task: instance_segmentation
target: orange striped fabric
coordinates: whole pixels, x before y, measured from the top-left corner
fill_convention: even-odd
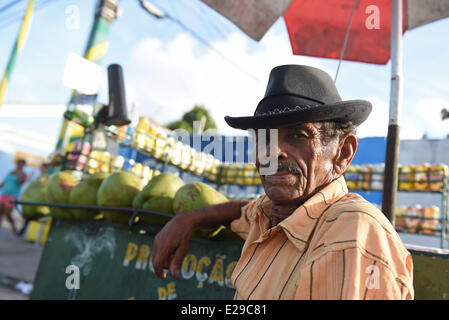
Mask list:
[[[328,185],[298,208],[287,218],[274,227],[270,226],[270,200],[264,194],[242,208],[242,216],[231,223],[231,229],[245,239],[241,255],[232,275],[231,279],[236,290],[235,299],[414,299],[413,280],[413,268],[411,255],[405,248],[393,226],[377,208],[356,194],[348,193],[344,178],[340,177]]]

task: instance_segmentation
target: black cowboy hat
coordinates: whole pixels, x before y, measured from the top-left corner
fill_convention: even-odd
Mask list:
[[[264,98],[259,103],[253,116],[235,117],[226,116],[225,121],[232,127],[238,129],[245,129],[274,128],[291,125],[302,122],[330,121],[343,122],[351,121],[354,125],[358,125],[365,121],[372,109],[371,103],[364,100],[354,100],[342,101],[340,96],[331,77],[325,72],[319,69],[302,65],[282,65],[272,69]]]

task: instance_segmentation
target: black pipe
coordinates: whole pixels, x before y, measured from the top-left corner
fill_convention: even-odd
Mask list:
[[[382,197],[382,211],[389,221],[394,225],[396,201],[396,197],[398,186],[398,169],[399,147],[400,142],[399,137],[399,133],[400,129],[399,125],[390,124],[388,128],[385,162],[384,179],[384,183]]]

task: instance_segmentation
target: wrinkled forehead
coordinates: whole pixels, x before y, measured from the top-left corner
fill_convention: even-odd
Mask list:
[[[301,122],[303,123],[298,123],[296,124],[283,127],[279,128],[279,130],[288,131],[307,130],[311,130],[313,131],[318,130],[319,126],[319,123],[317,122]]]
[[[269,136],[269,135],[275,133],[293,132],[297,131],[302,130],[313,132],[314,132],[318,131],[320,127],[320,123],[318,122],[302,122],[295,124],[281,127],[277,128],[263,129],[249,130],[254,134],[258,134],[256,135],[265,134]]]

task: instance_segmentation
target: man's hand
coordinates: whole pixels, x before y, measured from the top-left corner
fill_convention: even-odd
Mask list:
[[[165,279],[166,277],[166,273],[163,269],[169,269],[172,276],[176,277],[178,276],[181,263],[189,248],[191,233],[194,227],[189,215],[188,212],[177,215],[169,221],[157,235],[154,240],[152,259],[155,273],[158,277]]]
[[[154,240],[152,259],[155,273],[158,277],[165,279],[166,275],[163,269],[169,269],[172,276],[177,277],[183,258],[187,253],[189,248],[191,233],[194,228],[209,227],[217,227],[221,225],[227,225],[241,216],[241,208],[250,201],[244,200],[234,200],[228,202],[203,208],[198,210],[182,212],[178,214],[168,222],[156,236]]]

